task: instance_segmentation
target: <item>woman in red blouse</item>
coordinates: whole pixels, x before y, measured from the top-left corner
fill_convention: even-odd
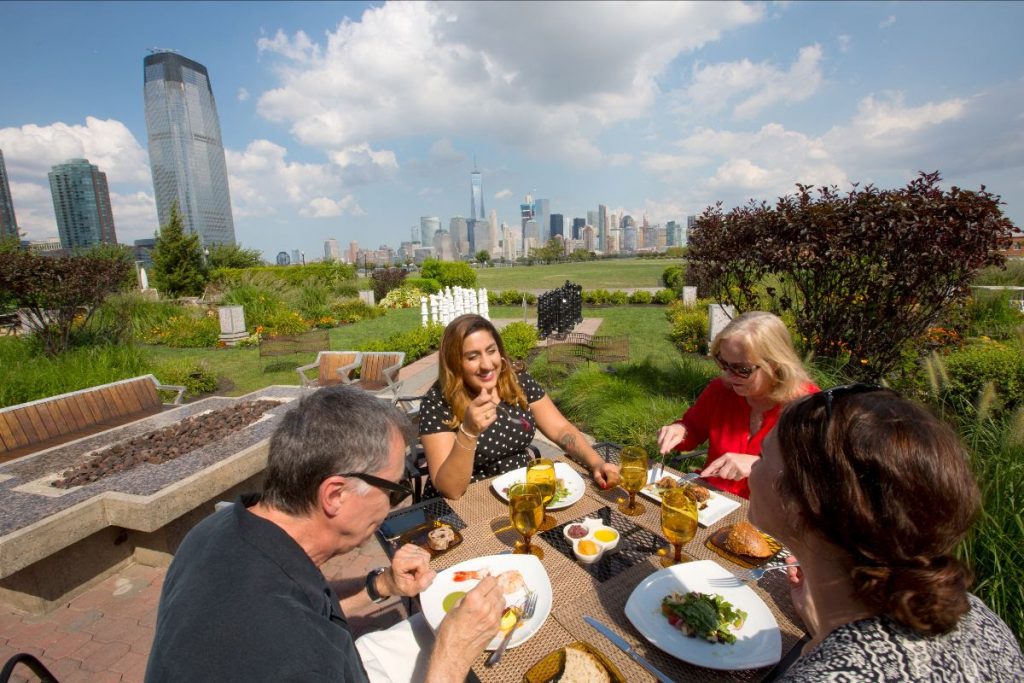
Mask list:
[[[787,328],[777,316],[766,312],[747,312],[732,320],[713,340],[710,352],[722,370],[722,376],[712,381],[680,419],[659,431],[658,444],[662,455],[672,450],[689,451],[708,440],[708,456],[701,476],[717,488],[748,498],[749,494],[747,480],[753,463],[760,457],[762,440],[776,424],[782,406],[795,399],[820,390],[810,380],[795,351]]]

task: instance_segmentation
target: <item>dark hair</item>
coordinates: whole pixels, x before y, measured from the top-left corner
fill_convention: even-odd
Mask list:
[[[416,435],[414,428],[401,410],[361,389],[342,385],[336,385],[319,389],[305,396],[284,415],[270,442],[267,468],[263,489],[263,502],[288,514],[303,515],[315,507],[320,484],[329,476],[343,472],[376,473],[388,464],[391,434],[397,431],[407,445],[415,443]]]
[[[439,362],[439,379],[442,393],[452,412],[451,422],[445,422],[449,427],[456,428],[460,425],[466,409],[472,400],[465,388],[462,365],[462,351],[465,338],[478,331],[486,331],[491,333],[503,361],[499,369],[497,389],[502,400],[511,404],[516,404],[527,410],[528,404],[525,394],[519,384],[511,363],[507,358],[501,337],[494,325],[484,317],[474,314],[466,314],[453,319],[445,329],[441,342],[438,356]]]
[[[779,496],[799,513],[799,523],[850,554],[852,579],[856,596],[871,608],[922,634],[947,633],[969,609],[967,593],[973,578],[968,568],[949,554],[968,531],[978,511],[980,495],[963,448],[955,432],[926,409],[887,390],[835,397],[831,419],[826,417],[824,394],[813,394],[789,405],[780,417],[775,433],[785,466],[778,482]]]

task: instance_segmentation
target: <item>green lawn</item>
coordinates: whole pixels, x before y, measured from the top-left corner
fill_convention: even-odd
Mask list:
[[[598,261],[545,265],[481,268],[477,269],[479,287],[485,287],[492,290],[519,289],[550,289],[559,287],[569,280],[587,289],[605,288],[609,290],[631,287],[661,287],[661,275],[668,266],[680,263],[679,259],[613,259]]]

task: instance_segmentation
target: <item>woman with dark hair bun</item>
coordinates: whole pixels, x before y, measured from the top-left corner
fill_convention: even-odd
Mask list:
[[[788,569],[794,603],[812,637],[801,657],[785,674],[785,681],[857,680],[876,681],[937,680],[950,681],[1024,681],[1024,657],[1010,629],[968,590],[972,581],[971,571],[951,554],[979,512],[979,493],[964,450],[955,432],[925,409],[891,391],[868,385],[850,385],[807,396],[786,407],[750,474],[750,518],[757,525],[786,544],[800,560],[800,566]]]

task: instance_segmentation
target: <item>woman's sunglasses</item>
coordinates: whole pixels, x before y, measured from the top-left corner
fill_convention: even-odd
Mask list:
[[[379,477],[364,473],[340,473],[333,476],[339,476],[355,478],[361,480],[370,485],[386,491],[388,495],[391,507],[396,507],[414,492],[411,488],[401,483],[395,483]]]
[[[832,419],[834,401],[845,396],[886,390],[885,388],[878,385],[862,383],[855,383],[836,387],[820,392],[825,400],[825,409],[826,423]]]
[[[715,354],[713,358],[723,372],[727,372],[744,379],[748,378],[760,367],[757,365],[745,365],[734,363],[728,363],[722,360],[720,356]]]

